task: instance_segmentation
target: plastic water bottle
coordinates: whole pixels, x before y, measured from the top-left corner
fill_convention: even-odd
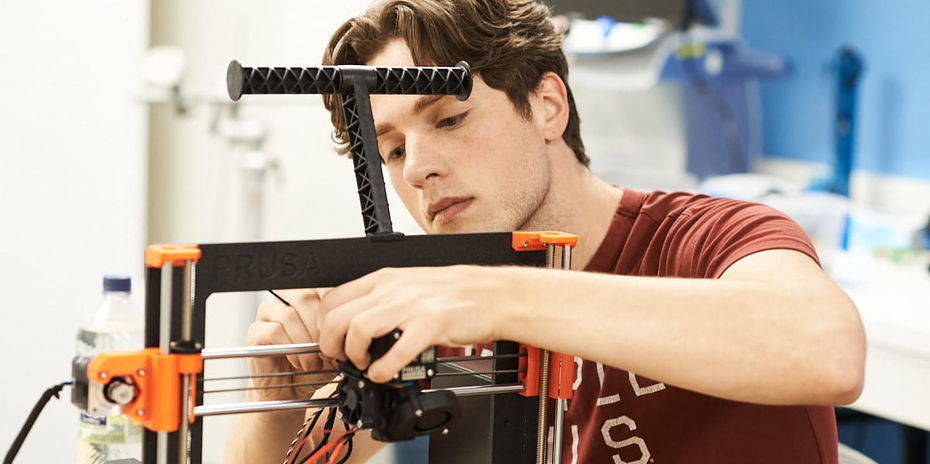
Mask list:
[[[143,324],[144,318],[141,310],[133,306],[130,299],[131,281],[128,276],[118,275],[108,275],[103,278],[103,302],[97,309],[81,326],[77,335],[76,351],[79,356],[92,356],[102,352],[143,349]],[[78,425],[78,443],[76,456],[78,464],[101,464],[114,460],[135,458],[141,460],[141,446],[142,428],[120,412],[117,406],[105,417],[96,417],[82,411]]]

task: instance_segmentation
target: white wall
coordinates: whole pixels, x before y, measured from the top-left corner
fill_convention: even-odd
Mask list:
[[[0,340],[0,365],[4,366],[0,388],[0,448],[4,454],[41,393],[51,385],[69,379],[75,333],[81,319],[98,306],[102,275],[110,271],[140,274],[144,226],[144,108],[131,100],[137,65],[147,41],[148,6],[145,0],[89,0],[78,2],[36,2],[25,0],[0,1],[0,237],[0,292],[3,296],[2,311],[3,336]],[[46,408],[21,451],[17,463],[60,463],[73,461],[77,411],[70,403],[69,389],[61,400],[53,400]]]
[[[227,63],[235,58],[246,66],[318,66],[325,45],[333,30],[346,19],[362,12],[370,1],[355,0],[327,3],[324,9],[319,2],[278,1],[258,9],[252,1],[205,1],[193,3],[176,0],[154,3],[152,44],[178,46],[188,57],[188,71],[183,86],[190,93],[225,96],[225,79]],[[281,176],[271,176],[266,193],[263,240],[358,236],[363,233],[350,161],[335,154],[330,139],[331,125],[320,96],[276,97],[244,96],[240,109],[241,118],[263,123],[269,132],[265,150],[280,159]],[[151,114],[150,237],[153,241],[224,241],[248,238],[239,220],[237,153],[220,138],[209,134],[210,112],[205,106],[196,106],[188,117],[177,117],[168,105],[157,105]],[[399,222],[398,229],[409,233],[418,231],[397,200],[392,211]]]

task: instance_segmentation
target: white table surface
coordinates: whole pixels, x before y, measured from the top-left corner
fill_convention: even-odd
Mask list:
[[[858,260],[848,256],[840,256],[831,263],[831,272],[858,306],[865,328],[868,341],[865,387],[861,396],[851,407],[860,411],[930,431],[930,275],[925,264],[897,265],[881,261]]]

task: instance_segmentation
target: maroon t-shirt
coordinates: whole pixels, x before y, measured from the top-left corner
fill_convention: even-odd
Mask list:
[[[720,399],[678,388],[621,370],[576,358],[575,392],[565,416],[562,464],[608,463],[653,464],[678,463],[837,464],[837,434],[833,408],[818,406],[763,406]],[[688,278],[717,278],[734,262],[753,253],[771,249],[789,249],[804,253],[816,260],[815,251],[801,228],[785,215],[764,205],[683,193],[645,193],[626,189],[607,234],[585,271],[638,276],[660,276]]]

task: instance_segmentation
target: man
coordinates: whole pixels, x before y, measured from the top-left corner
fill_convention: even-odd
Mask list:
[[[390,0],[345,23],[333,36],[324,63],[387,66],[446,65],[466,59],[476,74],[473,95],[462,103],[451,97],[375,95],[371,98],[380,152],[396,192],[419,224],[428,234],[526,230],[562,230],[580,236],[572,265],[575,272],[505,267],[464,266],[381,270],[333,289],[288,293],[292,307],[273,302],[263,305],[249,332],[250,344],[319,342],[325,357],[293,356],[286,360],[254,360],[252,372],[313,370],[329,359],[350,359],[375,381],[386,381],[428,345],[463,346],[505,338],[576,356],[580,375],[566,417],[563,462],[668,463],[688,462],[837,463],[837,437],[831,405],[851,403],[863,388],[864,333],[854,304],[820,269],[810,243],[798,226],[780,213],[760,205],[687,194],[644,193],[613,187],[596,178],[588,169],[559,35],[549,21],[547,7],[529,0]],[[239,417],[231,442],[231,462],[278,462],[302,419],[302,412]],[[371,340],[399,327],[404,334],[384,357],[370,364],[366,351]],[[347,137],[336,99],[327,98],[339,142]],[[250,399],[275,399],[297,393],[290,390],[255,390]],[[360,462],[376,447],[362,435],[353,458]]]

